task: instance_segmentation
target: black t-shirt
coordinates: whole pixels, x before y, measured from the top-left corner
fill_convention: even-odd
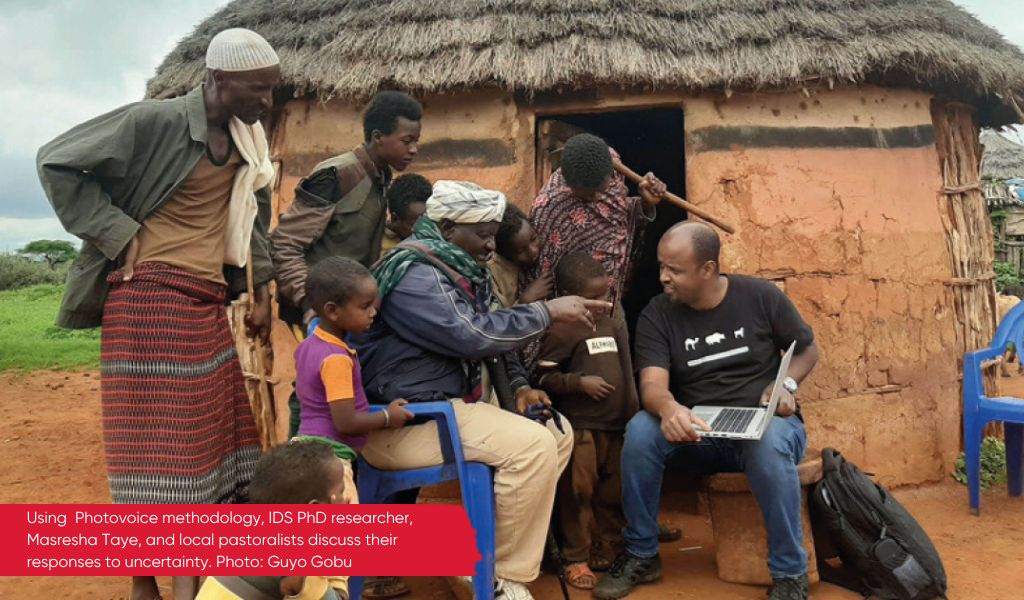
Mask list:
[[[773,381],[780,365],[782,352],[795,340],[797,355],[813,342],[814,334],[785,294],[770,282],[742,275],[728,275],[728,287],[724,300],[716,307],[706,311],[697,311],[682,303],[673,302],[664,294],[655,297],[641,314],[637,325],[635,345],[637,370],[657,366],[670,372],[670,391],[678,402],[688,407],[704,404],[747,407],[757,406],[764,389]]]

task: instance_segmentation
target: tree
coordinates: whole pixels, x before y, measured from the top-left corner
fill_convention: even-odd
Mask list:
[[[51,269],[55,269],[57,264],[74,260],[79,254],[72,243],[67,241],[49,240],[39,240],[28,243],[24,248],[19,251],[19,254],[40,256],[46,260]]]

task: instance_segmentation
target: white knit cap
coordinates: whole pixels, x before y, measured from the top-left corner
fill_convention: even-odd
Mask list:
[[[232,72],[257,70],[279,64],[279,58],[276,52],[264,38],[254,31],[242,28],[233,28],[219,32],[211,41],[206,52],[206,65],[208,69]]]

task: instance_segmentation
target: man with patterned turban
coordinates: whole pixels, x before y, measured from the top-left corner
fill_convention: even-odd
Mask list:
[[[590,309],[609,308],[609,303],[584,300],[575,296],[499,309],[487,265],[495,250],[494,238],[506,207],[506,196],[468,182],[438,181],[426,206],[425,218],[418,219],[412,234],[372,269],[379,284],[381,307],[370,331],[352,340],[360,355],[365,390],[371,403],[386,404],[401,397],[411,402],[451,401],[456,415],[466,460],[494,466],[496,533],[496,598],[523,600],[532,598],[525,584],[538,577],[558,476],[569,460],[572,444],[571,427],[559,432],[551,421],[546,426],[522,417],[530,405],[551,403],[544,392],[530,388],[518,363],[507,354],[540,337],[553,322],[581,321],[593,325]],[[362,455],[375,467],[390,470],[416,469],[443,463],[435,424],[425,424],[371,433]],[[489,369],[503,354],[509,382],[507,411],[498,407],[491,382],[498,379]]]

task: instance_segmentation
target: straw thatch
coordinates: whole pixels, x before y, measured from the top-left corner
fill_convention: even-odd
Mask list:
[[[981,165],[983,179],[991,181],[996,180],[1006,181],[1012,179],[1024,179],[1024,146],[1017,144],[997,133],[991,132],[986,132],[981,135],[981,143],[985,148],[984,154]]]
[[[280,52],[285,82],[297,95],[312,94],[362,101],[384,86],[423,94],[492,85],[525,92],[599,85],[638,87],[761,89],[766,87],[861,82],[919,87],[979,106],[982,125],[999,125],[1023,119],[1019,107],[1024,107],[1024,54],[994,30],[946,0],[235,0],[202,23],[167,56],[148,88],[150,95],[159,97],[183,93],[202,80],[206,44],[219,29],[244,26],[262,33]]]

